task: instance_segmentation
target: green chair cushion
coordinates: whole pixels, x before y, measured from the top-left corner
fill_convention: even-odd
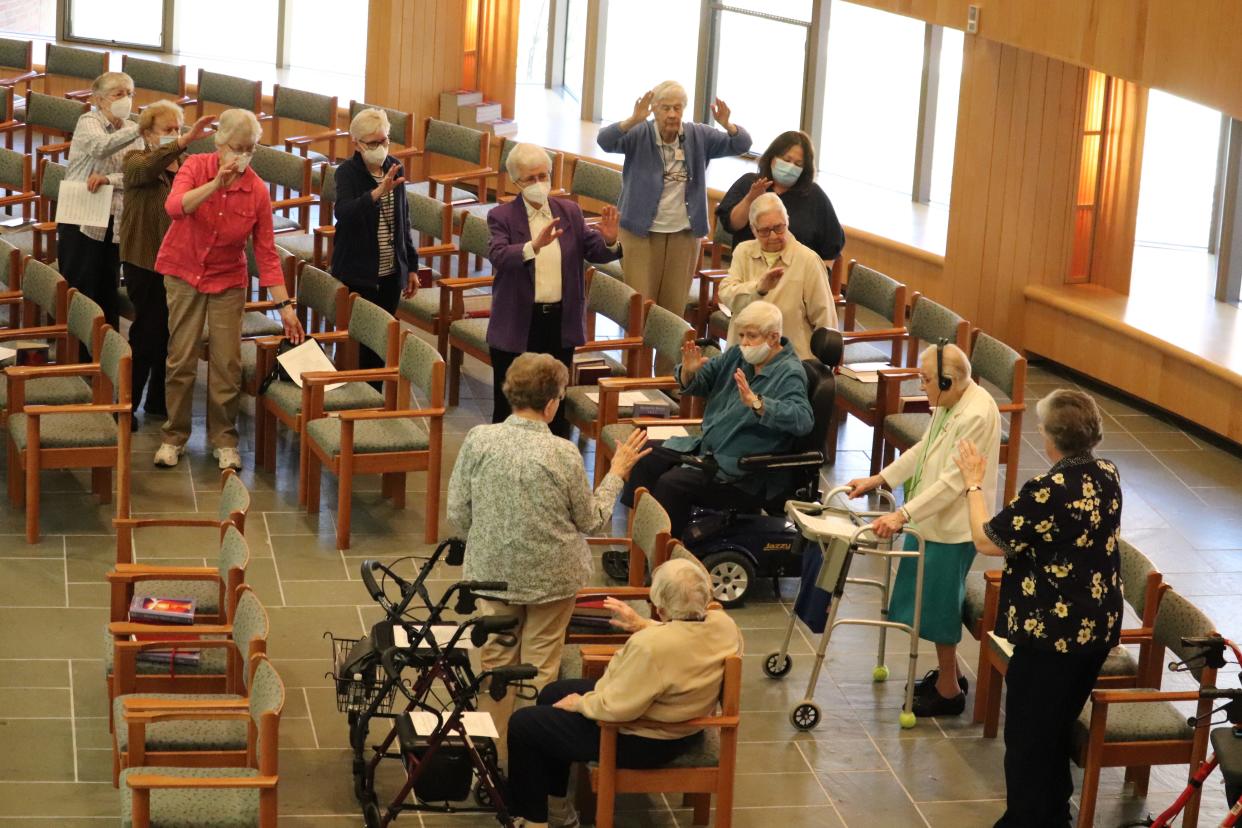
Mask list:
[[[689,768],[716,767],[719,763],[720,746],[719,731],[714,728],[710,728],[699,732],[694,739],[690,740],[687,749],[662,767],[671,768]],[[598,768],[598,762],[591,762],[589,767]]]
[[[297,229],[301,229],[301,223],[292,217],[273,213],[273,232],[278,234],[283,232],[288,232]]]
[[[219,597],[219,585],[218,581],[192,580],[150,580],[140,582],[135,585],[135,594],[142,595],[195,599],[195,613],[220,614]]]
[[[1106,676],[1135,676],[1138,672],[1138,663],[1132,652],[1124,646],[1120,645],[1111,649],[1099,675]]]
[[[489,350],[486,336],[490,318],[469,318],[454,320],[449,327],[449,335],[451,340],[456,340],[485,352]]]
[[[89,384],[80,377],[41,377],[25,382],[25,400],[27,404],[56,405],[91,403],[92,393]],[[0,409],[8,409],[8,382],[0,382]]]
[[[620,280],[624,281],[624,277],[622,267],[622,261],[619,259],[613,261],[604,263],[589,263],[598,270]]]
[[[719,339],[725,339],[727,336],[731,317],[718,309],[710,314],[708,324],[708,336]]]
[[[333,411],[370,408],[381,408],[384,404],[384,395],[366,383],[347,383],[342,387],[326,392],[324,398],[324,411]],[[269,399],[284,412],[291,416],[296,416],[301,413],[302,397],[302,389],[288,381],[278,381],[272,383],[263,395],[264,399]]]
[[[377,420],[356,422],[354,432],[354,452],[358,454],[424,451],[429,448],[429,433],[425,419],[401,419],[397,420]],[[331,455],[340,454],[341,438],[341,421],[336,418],[319,418],[307,424],[307,437]]]
[[[153,751],[245,750],[247,746],[247,726],[245,721],[173,721],[148,724],[146,730],[146,750]],[[233,694],[153,694],[144,693],[119,696],[113,700],[112,720],[115,724],[114,731],[119,751],[126,751],[128,747],[128,728],[124,726],[124,703],[126,699],[193,700],[210,701],[239,700],[241,696]]]
[[[214,647],[204,649],[198,665],[175,665],[175,673],[183,675],[223,675],[226,670],[227,652],[226,648]],[[104,639],[104,663],[106,676],[112,676],[114,665],[114,653],[113,638],[106,623],[103,627]],[[169,665],[143,661],[136,661],[136,671],[138,675],[166,675],[170,673]]]
[[[890,362],[892,358],[891,347],[887,349],[863,342],[846,344],[843,354],[843,364],[881,362]]]
[[[972,629],[983,617],[986,583],[983,571],[977,570],[968,573],[965,580],[965,598],[962,610],[962,622],[968,629]]]
[[[452,187],[452,201],[466,201],[473,202],[477,201],[475,195],[469,191],[456,187]],[[405,185],[407,190],[429,198],[429,182],[421,182],[409,183]],[[437,185],[437,200],[443,201],[443,185]]]
[[[404,297],[400,300],[397,313],[401,316],[410,317],[428,322],[433,321],[439,312],[439,298],[440,288],[421,288],[413,297]]]
[[[303,261],[312,262],[314,257],[314,238],[312,234],[306,233],[287,233],[280,236],[279,246]]]
[[[600,442],[611,451],[615,450],[617,443],[626,440],[635,427],[628,423],[614,423],[606,426],[601,430]],[[687,426],[687,433],[696,437],[701,431],[699,426]]]
[[[931,421],[931,414],[918,412],[887,415],[884,422],[883,433],[885,440],[899,447],[909,447],[921,440]],[[1010,439],[1007,430],[1002,429],[1001,444],[1006,445]],[[906,386],[903,382],[903,394]]]
[[[260,796],[258,789],[223,789],[195,790],[179,789],[151,791],[151,825],[161,828],[257,828]],[[249,768],[206,768],[139,767],[123,769],[120,774],[121,816],[121,828],[132,828],[132,794],[126,782],[130,775],[153,775],[204,779],[213,778],[240,778],[257,776],[259,771]]]
[[[1147,703],[1109,704],[1105,735],[1105,743],[1124,742],[1139,742],[1190,739],[1194,730],[1186,724],[1186,716],[1170,703],[1166,702]],[[1084,755],[1089,736],[1092,706],[1089,700],[1074,725],[1073,736],[1075,751],[1078,755]]]
[[[112,446],[117,444],[117,424],[110,414],[96,413],[82,414],[57,414],[40,417],[40,446],[45,449],[56,448],[82,448]],[[19,451],[25,451],[27,444],[27,416],[21,412],[9,416],[8,424],[13,440]]]

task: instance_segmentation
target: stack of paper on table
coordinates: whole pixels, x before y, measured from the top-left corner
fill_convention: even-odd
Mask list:
[[[678,437],[685,437],[690,435],[684,426],[649,426],[645,428],[648,440],[663,440]]]
[[[657,391],[649,390],[632,390],[630,391],[622,391],[617,395],[619,407],[631,407],[636,403],[655,403],[662,404],[667,407],[670,401]],[[598,405],[599,401],[599,393],[592,391],[585,394],[589,400]]]
[[[865,362],[863,363],[854,363],[840,366],[839,373],[843,376],[864,383],[878,383],[879,370],[894,367],[888,362]]]
[[[318,342],[308,337],[303,343],[277,356],[278,362],[299,389],[303,387],[302,377],[303,373],[322,372],[336,372],[336,368],[323,351]],[[346,384],[342,382],[325,385],[325,392],[330,392]]]

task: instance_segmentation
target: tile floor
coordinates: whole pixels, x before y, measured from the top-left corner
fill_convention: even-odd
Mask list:
[[[874,634],[857,627],[839,632],[815,695],[828,719],[815,733],[796,734],[787,720],[790,705],[802,697],[814,640],[800,628],[794,640],[794,670],[784,681],[768,680],[760,672],[761,656],[777,648],[795,586],[789,581],[734,613],[746,637],[742,739],[734,820],[737,826],[768,826],[774,818],[789,826],[927,826],[961,828],[989,827],[1003,809],[1002,743],[984,739],[968,718],[924,722],[905,732],[896,723],[902,685],[901,636],[889,637],[894,680],[873,685]],[[22,537],[22,514],[0,506],[0,826],[97,826],[115,823],[119,797],[112,785],[99,629],[106,617],[104,574],[115,557],[109,510],[91,500],[84,475],[49,473],[45,479],[43,541],[28,547]],[[242,417],[244,476],[255,498],[247,533],[254,555],[249,579],[268,608],[273,626],[269,650],[290,691],[280,742],[282,824],[331,828],[362,825],[351,791],[345,722],[335,708],[324,632],[357,634],[375,613],[357,577],[358,564],[366,557],[392,558],[421,551],[423,476],[411,475],[409,510],[397,513],[379,501],[377,481],[363,479],[358,486],[353,548],[344,554],[334,549],[334,483],[325,482],[322,513],[310,517],[297,508],[295,448],[283,440],[276,476],[253,470],[252,419]],[[1242,637],[1242,456],[1114,394],[1091,388],[1105,409],[1107,434],[1100,453],[1118,462],[1125,484],[1124,533],[1164,570],[1170,582],[1214,617],[1223,633]],[[137,513],[166,515],[214,513],[219,475],[203,446],[201,420],[187,460],[176,470],[155,470],[149,460],[158,443],[158,424],[145,422],[134,440],[133,509]],[[1158,810],[1181,788],[1184,768],[1157,769],[1147,802],[1124,796],[1120,772],[1105,772],[1096,825],[1112,828]],[[486,375],[470,364],[461,405],[447,416],[445,480],[464,434],[490,412],[490,389]],[[210,539],[173,530],[142,538],[139,558],[201,564],[212,552]],[[625,825],[689,825],[689,815],[672,796],[627,798],[620,822]],[[869,435],[852,422],[843,432],[840,458],[826,476],[837,483],[865,472]],[[1029,398],[1082,380],[1046,364],[1029,371]],[[1030,475],[1044,468],[1029,416],[1024,431],[1022,473]],[[424,815],[424,826],[495,825],[489,817]],[[1202,825],[1223,812],[1223,792],[1210,785]],[[875,613],[877,605],[855,594],[846,601],[851,614]],[[967,635],[960,657],[972,675],[977,648]],[[409,815],[397,823],[419,825],[420,816]]]

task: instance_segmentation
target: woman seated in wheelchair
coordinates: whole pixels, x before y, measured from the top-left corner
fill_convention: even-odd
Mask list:
[[[788,339],[782,335],[782,313],[778,307],[766,301],[753,301],[735,317],[736,344],[709,361],[693,341],[683,345],[682,360],[674,369],[683,393],[708,398],[700,435],[663,440],[662,449],[638,461],[622,494],[622,504],[633,507],[633,493],[640,487],[648,488],[670,516],[672,537],[681,538],[693,505],[722,509],[757,510],[790,487],[787,472],[771,471],[748,477],[737,466],[741,456],[789,451],[795,440],[811,431],[815,417],[808,397],[806,372]],[[715,472],[684,464],[686,455],[711,456],[719,467]]]
[[[617,767],[638,769],[664,766],[699,742],[699,732],[674,724],[714,714],[721,690],[724,660],[742,651],[741,631],[722,609],[708,609],[712,591],[707,572],[696,562],[674,558],[655,569],[650,596],[659,620],[643,618],[627,605],[610,597],[606,603],[614,615],[613,624],[634,634],[613,656],[602,678],[561,680],[548,685],[539,695],[537,706],[516,710],[508,728],[508,747],[513,815],[525,818],[527,826],[548,825],[550,815],[557,825],[576,824],[572,807],[566,796],[571,763],[595,761],[599,758],[600,731],[596,721],[629,722],[639,719],[667,724],[621,729],[617,745]]]

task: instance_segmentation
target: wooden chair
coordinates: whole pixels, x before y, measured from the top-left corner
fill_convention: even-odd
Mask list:
[[[4,239],[0,237],[0,305],[6,305],[9,310],[8,328],[16,328],[20,326],[21,306],[21,293],[20,289],[22,254],[20,250]]]
[[[272,202],[274,234],[299,233],[310,235],[310,209],[318,203],[318,198],[312,189],[312,159],[258,144],[251,164],[258,176],[269,184]],[[296,220],[289,216],[295,210],[298,216]]]
[[[1184,637],[1203,637],[1216,634],[1212,621],[1185,598],[1164,584],[1150,638],[1154,651],[1146,666],[1148,673],[1139,679],[1138,688],[1096,689],[1074,728],[1074,761],[1084,769],[1077,828],[1092,828],[1101,768],[1126,767],[1126,782],[1133,782],[1135,796],[1146,797],[1151,765],[1189,765],[1191,775],[1205,757],[1209,735],[1208,726],[1190,727],[1184,713],[1173,704],[1195,702],[1197,716],[1205,716],[1213,708],[1213,701],[1199,698],[1199,690],[1216,685],[1216,669],[1201,663],[1190,663],[1190,673],[1199,685],[1193,690],[1171,692],[1159,690],[1164,664],[1164,649],[1171,650],[1178,661],[1192,658],[1198,651],[1181,643]],[[1196,828],[1201,794],[1197,788],[1183,810],[1183,828]]]
[[[18,94],[29,95],[32,80],[39,76],[33,67],[33,41],[7,38],[0,38],[0,86],[9,89],[14,97]],[[11,135],[6,135],[6,147],[12,149]],[[25,113],[23,100],[20,114],[24,117]],[[14,112],[18,107],[14,99]],[[24,86],[23,92],[17,91]]]
[[[303,380],[310,389],[310,401],[306,408],[307,423],[303,435],[303,453],[308,455],[306,509],[311,514],[319,510],[320,466],[338,477],[337,549],[350,548],[353,482],[358,474],[382,474],[382,494],[391,500],[395,508],[404,508],[407,472],[426,471],[424,542],[433,543],[439,538],[439,510],[444,408],[444,361],[434,348],[409,331],[404,337],[396,371],[388,371],[383,381],[396,384],[395,398],[381,410],[339,412],[322,417],[325,383],[353,379],[373,381],[378,378],[373,371],[312,374],[304,375]],[[419,408],[411,397],[412,388],[417,389],[424,404]]]
[[[103,504],[112,499],[112,468],[117,470],[117,517],[129,517],[130,484],[131,354],[127,341],[110,327],[105,333],[97,364],[14,367],[7,372],[13,381],[11,403],[24,399],[24,384],[34,378],[76,376],[93,378],[93,402],[88,404],[12,406],[8,417],[10,497],[16,508],[25,510],[27,543],[39,541],[40,471],[53,468],[92,468],[92,491]]]
[[[297,154],[310,159],[312,163],[336,162],[337,158],[337,124],[338,114],[337,97],[289,88],[274,83],[273,90],[273,109],[271,121],[271,142],[273,146],[283,144],[286,152]],[[282,138],[281,118],[317,127],[323,127],[326,131]],[[326,141],[328,145],[328,155],[311,150],[311,145],[318,141]]]
[[[11,213],[13,205],[21,205],[22,219],[31,220],[32,206],[37,200],[38,196],[33,187],[32,180],[31,159],[29,155],[9,149],[0,149],[0,189],[6,193],[0,200],[0,206],[5,208],[6,213]]]
[[[251,497],[247,487],[235,470],[229,469],[221,472],[221,490],[214,518],[118,518],[113,521],[117,534],[117,559],[118,569],[134,564],[135,538],[144,531],[157,528],[168,529],[176,528],[213,529],[222,540],[228,526],[235,526],[238,531],[244,532],[247,514],[251,506]]]
[[[243,707],[217,712],[218,703],[208,701],[197,709],[189,705],[177,711],[145,711],[130,720],[147,726],[161,722],[228,720],[245,722],[249,735],[246,765],[232,772],[222,771],[206,772],[196,769],[134,767],[123,771],[120,777],[122,821],[136,828],[165,825],[188,816],[202,821],[221,809],[220,800],[226,797],[236,805],[238,795],[235,791],[257,791],[257,798],[243,797],[241,809],[247,822],[262,828],[277,828],[279,722],[285,700],[285,687],[267,659],[259,655],[259,664],[255,667],[249,704]]]
[[[262,111],[262,82],[245,79],[204,69],[199,69],[194,98],[186,102],[185,106],[193,105],[195,109],[194,119],[198,119],[207,114],[206,107],[210,105],[220,111],[231,108],[245,109],[255,113],[261,123],[271,117]]]
[[[125,667],[143,665],[137,658],[143,653],[170,651],[176,646],[196,649],[203,658],[207,652],[223,653],[226,658],[226,692],[205,694],[149,693],[133,692],[116,695],[110,704],[113,721],[113,785],[117,785],[121,771],[128,767],[155,765],[178,767],[238,767],[244,765],[248,744],[247,727],[236,724],[197,725],[193,727],[169,722],[148,726],[142,717],[145,712],[205,707],[210,702],[222,709],[244,707],[254,685],[256,660],[266,654],[270,628],[268,615],[251,588],[243,585],[233,594],[236,610],[231,626],[231,636],[202,642],[131,642],[139,646],[123,648]]]
[[[23,255],[49,265],[57,260],[56,238],[57,234],[57,225],[54,220],[60,185],[67,173],[67,166],[44,157],[39,159],[34,182],[34,189],[37,195],[34,208],[35,223],[5,234],[3,239],[19,249]]]
[[[63,92],[63,97],[83,101],[88,100],[91,94],[90,84],[98,76],[108,71],[110,55],[108,51],[99,51],[50,43],[46,46],[44,69],[34,77],[42,78],[42,92],[49,93],[54,79],[75,83],[87,82],[87,87]]]
[[[462,215],[456,244],[427,245],[430,237],[447,241],[448,237],[431,235],[437,211],[447,218],[448,208],[424,196],[410,195],[411,222],[420,235],[419,257],[422,262],[439,253],[442,265],[438,274],[427,268],[420,268],[420,288],[414,296],[401,298],[398,307],[397,318],[435,336],[439,353],[447,359],[450,322],[470,318],[484,318],[484,330],[491,303],[490,289],[492,278],[467,275],[465,269],[469,254],[486,255],[490,238],[485,218],[466,213]],[[458,256],[458,278],[449,277],[448,259],[453,255]],[[456,405],[456,388],[450,371],[449,388],[449,405]]]
[[[55,161],[67,155],[74,130],[81,115],[89,111],[89,103],[32,91],[27,98],[23,140],[27,152],[33,152],[37,164],[43,157]],[[35,142],[36,134],[44,139],[41,145]],[[60,139],[50,144],[48,138]]]
[[[144,105],[158,99],[167,99],[171,96],[176,104],[184,106],[192,101],[187,95],[186,70],[184,65],[139,58],[125,53],[122,57],[121,71],[129,75],[134,84],[136,96],[141,95]]]
[[[569,179],[568,197],[581,204],[582,200],[616,206],[619,202],[622,184],[622,173],[618,167],[602,164],[575,156],[565,174]]]
[[[693,805],[693,825],[708,825],[712,795],[716,796],[716,827],[727,828],[731,825],[734,779],[736,768],[741,686],[742,657],[734,655],[725,659],[721,692],[720,713],[679,723],[683,726],[704,729],[701,748],[688,752],[663,768],[640,770],[618,768],[616,763],[617,737],[623,728],[640,726],[668,726],[642,720],[622,723],[600,722],[600,744],[599,761],[588,766],[590,784],[597,794],[595,825],[599,828],[613,828],[617,795],[627,793],[684,793]]]
[[[364,109],[379,109],[385,112],[388,117],[390,127],[389,138],[391,143],[398,146],[390,146],[389,155],[405,163],[404,159],[421,156],[422,150],[415,145],[415,120],[410,112],[379,105],[350,100],[349,119],[351,123],[354,117]],[[337,133],[337,137],[349,140],[351,137],[347,129]],[[406,165],[407,176],[413,171]]]
[[[487,178],[495,174],[495,170],[488,166],[490,151],[490,133],[428,117],[424,121],[420,181],[405,184],[407,191],[439,200],[453,208],[487,201]],[[463,171],[434,173],[432,167],[436,159],[453,163],[464,162],[470,166]],[[471,182],[476,187],[474,194],[457,185]]]

